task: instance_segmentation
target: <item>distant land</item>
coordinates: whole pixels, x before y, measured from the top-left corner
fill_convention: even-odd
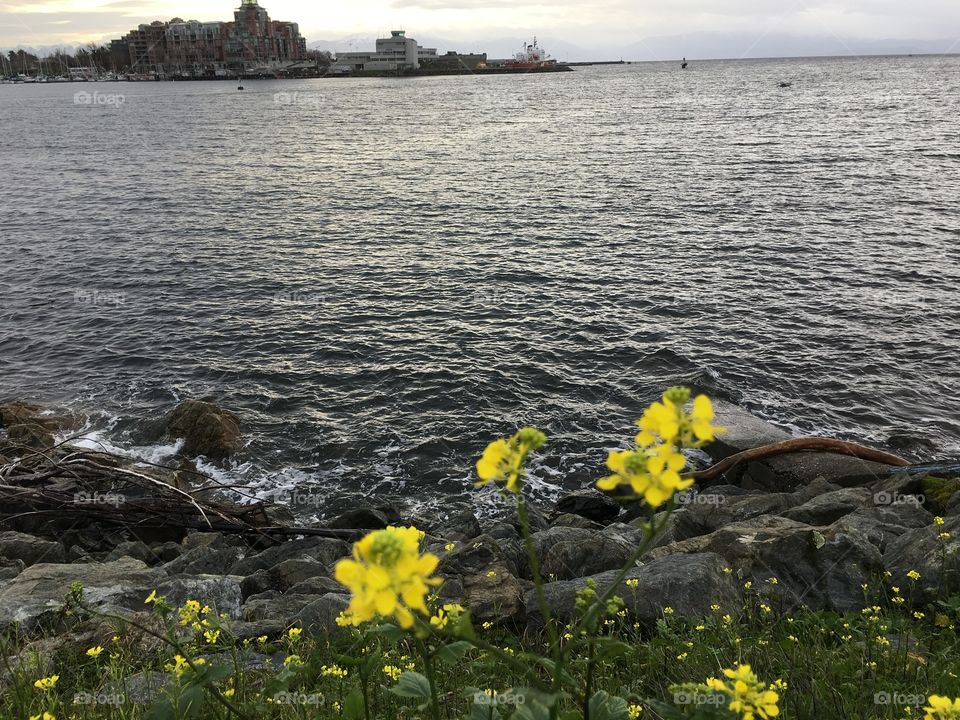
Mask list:
[[[573,44],[557,37],[539,36],[540,44],[555,58],[562,61],[579,62],[618,60],[639,61],[675,60],[683,56],[691,60],[802,57],[937,54],[960,53],[960,39],[923,40],[883,39],[878,40],[782,34],[699,32],[686,35],[654,36],[624,45],[601,46]],[[417,32],[415,27],[407,27],[408,34],[425,47],[435,47],[438,51],[485,52],[492,58],[512,57],[530,37],[506,37],[469,40],[453,40]],[[373,47],[376,35],[354,35],[328,40],[309,40],[311,33],[304,31],[310,49],[338,52],[365,50]],[[55,49],[68,49],[72,52],[81,45],[62,44],[39,46],[19,45],[11,49],[22,49],[42,57],[52,54]]]

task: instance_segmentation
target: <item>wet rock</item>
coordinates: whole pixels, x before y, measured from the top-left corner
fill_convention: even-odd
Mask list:
[[[180,403],[163,422],[163,427],[167,435],[172,438],[183,439],[184,443],[181,452],[188,457],[203,456],[213,460],[221,460],[229,457],[243,445],[239,417],[233,413],[220,408],[212,403],[195,400],[187,400]]]
[[[551,527],[562,527],[577,528],[593,530],[598,532],[602,530],[604,526],[583,516],[570,513],[565,513],[555,516],[551,521]]]
[[[28,566],[41,562],[52,563],[62,563],[67,561],[67,552],[61,543],[14,531],[0,532],[0,557],[12,560],[20,560]]]
[[[723,571],[727,564],[724,558],[712,553],[699,553],[663,558],[649,562],[628,572],[626,579],[636,579],[639,583],[636,588],[627,587],[622,581],[615,592],[625,601],[627,609],[633,620],[649,627],[660,618],[664,607],[672,607],[677,618],[697,618],[711,616],[711,604],[718,604],[722,612],[736,612],[742,604],[733,576]],[[553,612],[563,620],[570,620],[574,615],[576,594],[586,586],[588,577],[545,584],[544,591],[548,603]],[[525,599],[527,619],[536,627],[544,622],[533,590],[527,592]],[[615,570],[591,576],[597,584],[597,594],[602,594],[619,572]]]
[[[254,555],[241,559],[230,568],[230,574],[246,576],[251,575],[259,570],[266,570],[286,560],[293,559],[312,559],[330,567],[336,560],[350,555],[350,545],[341,540],[329,538],[310,537],[302,539],[287,541],[266,549]]]
[[[715,460],[719,460],[742,451],[791,439],[791,434],[754,415],[743,408],[722,400],[712,400],[716,418],[716,424],[726,428],[725,432],[719,434],[716,440],[705,448],[708,454]]]
[[[446,540],[461,541],[470,540],[482,534],[480,522],[472,511],[465,510],[430,526],[429,534]]]
[[[475,575],[485,573],[496,566],[504,567],[513,575],[517,575],[518,571],[515,559],[509,556],[504,550],[494,539],[487,535],[482,535],[460,545],[441,559],[436,573],[443,577]]]
[[[10,443],[40,449],[49,449],[55,445],[55,435],[67,430],[80,428],[82,421],[78,418],[56,415],[36,405],[17,401],[0,405],[0,426],[4,431]],[[0,442],[0,450],[5,443]]]
[[[925,527],[932,523],[934,517],[918,504],[911,503],[862,507],[834,522],[831,527],[836,531],[858,533],[864,537],[881,552],[884,552],[888,544],[911,529]]]
[[[137,610],[142,609],[145,597],[167,576],[162,570],[147,567],[143,562],[129,558],[122,558],[113,562],[82,564],[55,564],[41,563],[29,567],[0,589],[0,631],[13,627],[29,629],[49,620],[54,620],[63,606],[65,596],[74,580],[83,583],[86,601],[93,607],[109,606]]]
[[[556,504],[555,512],[559,514],[574,514],[605,525],[617,519],[622,511],[621,505],[607,495],[593,488],[588,488],[565,494]]]
[[[883,561],[887,569],[892,575],[891,581],[911,589],[903,593],[910,597],[918,607],[942,597],[947,597],[960,591],[960,516],[946,517],[944,525],[930,524],[924,527],[911,529],[889,542],[883,555]],[[910,571],[917,571],[921,577],[914,583],[907,577]],[[949,533],[949,537],[943,540],[939,537],[941,533]]]
[[[397,521],[391,519],[391,515],[380,508],[359,508],[348,511],[339,515],[328,523],[327,527],[334,529],[354,529],[373,530],[385,528]]]
[[[315,594],[282,594],[274,592],[269,592],[250,598],[242,607],[242,620],[246,623],[257,623],[262,621],[282,623],[283,627],[300,626],[308,633],[322,636],[335,633],[341,630],[334,620],[349,605],[349,596],[343,593],[327,593],[319,597]]]

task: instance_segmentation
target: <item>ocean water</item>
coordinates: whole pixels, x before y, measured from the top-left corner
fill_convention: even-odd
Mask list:
[[[854,439],[929,459],[960,455],[960,57],[695,62],[689,71],[658,63],[586,68],[557,75],[269,81],[173,83],[107,83],[0,86],[0,174],[7,186],[0,219],[0,399],[24,398],[89,414],[89,440],[158,460],[168,456],[144,440],[143,426],[185,398],[208,398],[241,414],[249,444],[229,467],[202,466],[260,493],[308,488],[326,513],[373,494],[433,505],[471,492],[471,465],[488,440],[524,424],[538,424],[552,439],[533,475],[537,493],[547,497],[600,477],[607,450],[629,441],[632,421],[665,386],[690,381],[794,431]]]

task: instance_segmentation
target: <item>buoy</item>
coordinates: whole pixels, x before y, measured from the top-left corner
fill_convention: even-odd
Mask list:
[[[241,85],[236,89],[240,90],[244,90],[244,87]]]

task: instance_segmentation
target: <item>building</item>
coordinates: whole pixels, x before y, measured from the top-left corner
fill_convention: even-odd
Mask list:
[[[306,41],[300,34],[297,23],[271,20],[266,10],[254,0],[242,0],[232,22],[202,22],[177,18],[167,22],[158,21],[140,26],[115,43],[125,43],[129,49],[130,73],[163,77],[211,77],[250,73],[272,74],[307,58]]]
[[[427,70],[450,71],[473,70],[482,69],[487,66],[487,53],[478,54],[474,53],[462,54],[454,51],[450,51],[445,54],[430,59],[426,59],[421,62],[422,69]]]
[[[436,48],[423,48],[412,38],[407,38],[404,30],[393,30],[389,38],[380,38],[376,40],[374,52],[353,52],[337,54],[334,70],[355,72],[372,71],[395,71],[419,69],[422,63],[427,62],[437,57]]]

